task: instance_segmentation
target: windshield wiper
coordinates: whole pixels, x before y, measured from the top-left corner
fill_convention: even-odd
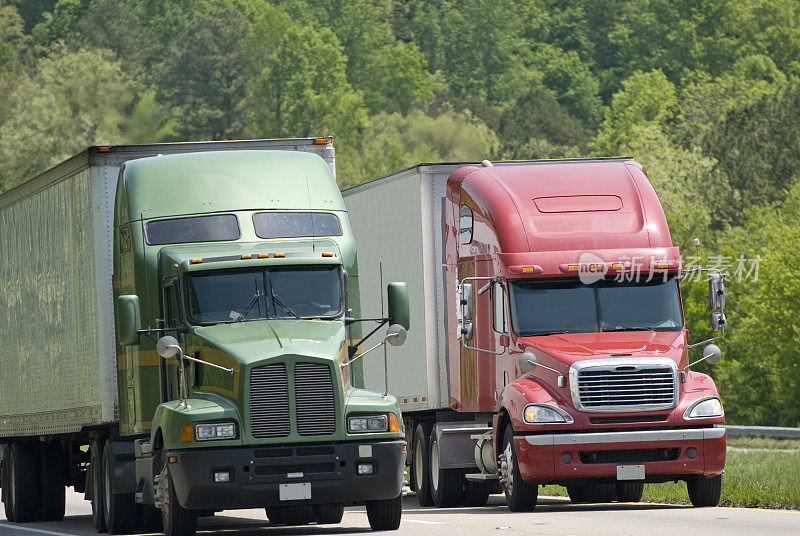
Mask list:
[[[545,331],[529,333],[524,335],[525,336],[539,336],[559,334],[568,334],[572,332],[569,330],[554,330],[552,331]]]
[[[244,311],[235,321],[238,322],[243,321],[253,307],[258,301],[261,296],[260,290],[259,292],[258,289],[249,303],[246,307]]]
[[[300,315],[297,314],[284,300],[279,297],[273,289],[271,289],[271,293],[273,300],[280,304],[284,309],[297,319],[301,319]]]
[[[604,329],[603,332],[610,332],[631,331],[654,331],[655,329],[654,327],[644,326],[633,326],[631,327],[619,327],[611,329]]]

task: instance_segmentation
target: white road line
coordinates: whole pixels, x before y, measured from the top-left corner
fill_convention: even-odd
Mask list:
[[[0,523],[0,528],[6,527],[10,529],[15,530],[29,532],[51,536],[78,536],[74,534],[63,533],[45,530],[41,529],[37,529],[12,525],[4,523]]]
[[[440,522],[422,520],[406,519],[401,519],[401,522],[406,522],[423,524],[436,525],[443,524]]]

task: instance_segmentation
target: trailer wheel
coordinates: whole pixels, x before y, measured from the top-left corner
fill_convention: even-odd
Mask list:
[[[382,500],[370,501],[366,502],[366,508],[368,519],[371,529],[375,531],[386,530],[397,530],[400,524],[402,512],[402,493],[395,498]]]
[[[704,475],[693,475],[687,481],[687,488],[691,503],[696,507],[714,507],[718,505],[721,497],[722,483],[722,474],[707,479]]]
[[[344,507],[340,505],[315,505],[312,507],[313,511],[313,515],[316,520],[317,524],[336,524],[340,523],[343,517]]]
[[[104,517],[109,534],[127,534],[137,531],[139,514],[134,494],[130,493],[116,493],[113,477],[113,458],[110,441],[106,441],[103,453],[102,463],[103,489],[102,500]]]
[[[617,483],[615,487],[615,495],[618,502],[640,502],[643,495],[644,483],[640,482],[625,482],[623,483]]]
[[[465,480],[465,473],[463,469],[443,469],[439,467],[439,451],[435,431],[430,435],[430,488],[434,503],[438,508],[458,506]]]
[[[195,511],[183,508],[179,503],[174,493],[174,485],[169,473],[168,462],[166,458],[166,453],[163,449],[160,455],[161,468],[159,474],[160,498],[162,504],[161,509],[163,528],[165,536],[195,536],[196,532],[197,516]]]
[[[465,480],[461,498],[461,504],[468,507],[483,507],[487,504],[490,493],[490,484],[486,481],[477,481]]]
[[[508,508],[514,512],[524,512],[534,510],[538,497],[538,487],[524,481],[521,476],[513,443],[513,429],[510,422],[506,428],[503,438],[503,452],[500,466]]]
[[[7,486],[4,490],[5,509],[6,517],[9,521],[20,523],[36,521],[39,513],[40,496],[37,451],[32,443],[13,443],[7,449],[7,456],[6,460],[8,472],[6,479]]]
[[[98,533],[103,533],[107,532],[103,510],[103,498],[104,492],[103,488],[102,467],[103,439],[91,440],[90,447],[90,468],[92,491],[91,505],[93,525]]]
[[[66,485],[65,481],[66,465],[66,458],[59,443],[43,443],[40,448],[41,500],[39,519],[43,521],[59,521],[63,519],[65,512]]]
[[[431,493],[430,480],[430,451],[429,442],[431,430],[431,425],[427,422],[423,421],[418,424],[415,430],[414,437],[414,455],[412,461],[412,475],[419,505],[424,507],[433,505],[434,503]]]

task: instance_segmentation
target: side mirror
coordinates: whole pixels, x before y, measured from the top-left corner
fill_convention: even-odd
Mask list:
[[[519,365],[520,369],[524,372],[529,372],[535,369],[538,365],[538,358],[532,352],[526,351],[521,354],[519,358]]]
[[[459,297],[463,321],[472,321],[474,313],[473,306],[473,289],[472,284],[466,283],[462,283],[460,287]]]
[[[405,328],[401,325],[397,324],[391,324],[387,330],[385,340],[391,344],[395,346],[400,346],[404,344],[407,338],[407,332]]]
[[[175,357],[182,352],[182,350],[176,338],[171,336],[165,336],[158,339],[156,346],[157,353],[164,359],[169,359]]]
[[[401,326],[406,330],[410,330],[410,310],[407,284],[404,282],[392,282],[387,285],[388,316],[392,319],[392,323]]]
[[[712,328],[715,331],[724,332],[726,322],[724,314],[720,311],[716,312],[712,312],[711,316],[711,320]]]
[[[139,331],[141,328],[141,321],[138,295],[120,295],[117,300],[117,330],[119,342],[122,346],[138,345],[140,341]]]
[[[713,272],[709,274],[709,283],[710,305],[712,311],[720,311],[724,309],[724,286],[723,277],[719,274]]]
[[[721,349],[717,345],[713,344],[708,344],[703,350],[703,355],[702,359],[711,365],[717,364],[720,360],[722,356]]]

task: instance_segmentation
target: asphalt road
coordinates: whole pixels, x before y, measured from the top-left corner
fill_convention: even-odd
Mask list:
[[[512,514],[506,509],[503,495],[491,496],[489,505],[484,508],[458,508],[448,509],[420,508],[412,495],[404,499],[404,511],[400,528],[395,534],[406,536],[444,536],[454,534],[461,536],[501,536],[515,534],[569,536],[573,535],[666,536],[691,535],[718,536],[800,536],[800,511],[762,510],[719,507],[698,509],[674,505],[644,504],[573,505],[566,499],[542,496],[535,512]],[[340,525],[293,527],[270,527],[263,510],[228,511],[200,520],[198,535],[248,536],[355,535],[371,533],[363,507],[347,509]],[[91,523],[89,502],[84,502],[81,495],[69,493],[66,518],[60,522],[10,525],[0,511],[0,536],[93,536],[97,534]]]

